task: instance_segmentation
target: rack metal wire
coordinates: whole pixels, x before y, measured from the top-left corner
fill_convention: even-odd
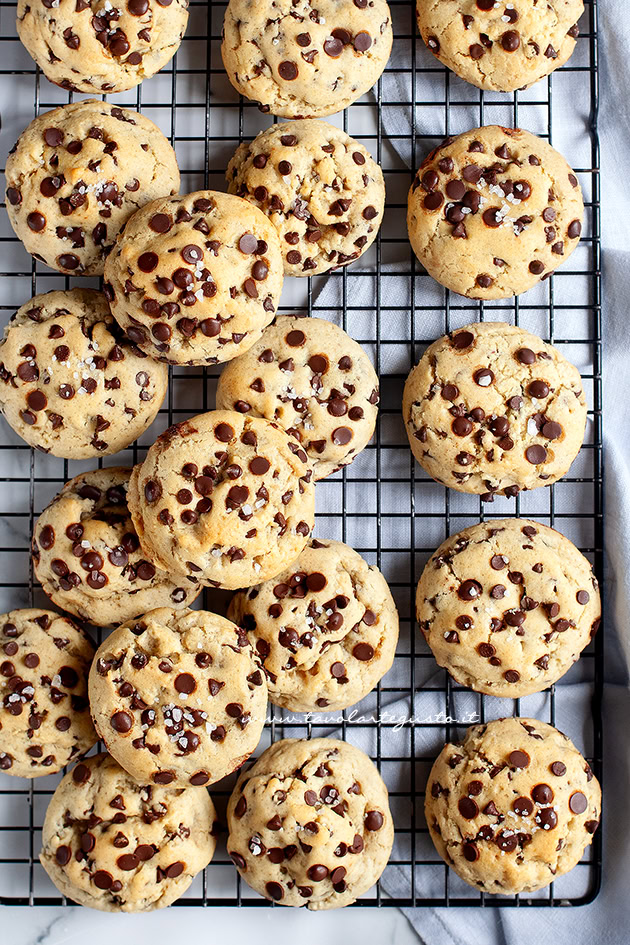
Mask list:
[[[347,470],[317,485],[317,535],[345,540],[385,573],[400,610],[401,636],[394,666],[375,692],[352,711],[307,720],[275,709],[261,746],[282,737],[332,734],[356,743],[373,757],[389,787],[396,828],[394,852],[385,876],[360,906],[567,906],[591,902],[601,882],[601,836],[573,872],[535,895],[510,897],[487,896],[465,885],[444,865],[433,848],[423,816],[424,789],[430,766],[445,740],[455,738],[469,720],[527,713],[559,725],[575,738],[601,779],[603,636],[601,632],[563,682],[540,695],[515,702],[480,696],[454,684],[436,664],[414,626],[414,589],[425,560],[446,536],[479,520],[516,514],[558,527],[594,562],[597,575],[602,576],[601,309],[597,0],[587,0],[577,50],[567,65],[528,91],[507,95],[486,94],[461,82],[432,58],[417,35],[414,5],[407,0],[390,0],[395,32],[394,55],[374,91],[331,120],[365,143],[383,167],[388,193],[384,226],[372,249],[351,266],[326,277],[287,281],[281,312],[300,310],[336,321],[371,352],[381,380],[382,401],[375,440]],[[403,379],[429,342],[463,323],[485,319],[514,321],[559,345],[581,370],[590,405],[587,440],[568,477],[554,486],[484,506],[477,497],[452,493],[428,479],[412,459],[400,415]],[[455,296],[435,284],[417,263],[406,238],[406,191],[424,154],[443,136],[489,123],[526,127],[553,142],[576,168],[585,193],[587,217],[579,249],[554,277],[522,298],[487,304]],[[162,127],[177,150],[184,192],[205,187],[224,189],[223,171],[234,148],[274,120],[234,93],[225,76],[219,50],[225,2],[192,0],[188,33],[172,65],[134,91],[111,98],[147,114]],[[0,610],[47,603],[29,568],[29,542],[34,519],[66,480],[94,464],[64,461],[32,451],[2,422],[0,426]],[[23,781],[0,774],[0,904],[53,905],[64,904],[37,861],[44,811],[60,776]],[[74,98],[47,82],[23,50],[15,32],[16,0],[0,0],[0,163],[31,117]],[[27,255],[0,214],[0,308],[6,317],[35,293],[78,283],[41,265]],[[158,420],[139,443],[104,462],[133,465],[160,431],[172,422],[213,407],[216,369],[171,369],[169,392]],[[212,863],[178,904],[273,907],[242,884],[222,845]],[[558,102],[566,104],[567,93],[576,112],[575,135],[563,146],[556,138]],[[230,783],[211,791],[221,811],[229,795]],[[206,593],[203,606],[219,607],[216,597]]]

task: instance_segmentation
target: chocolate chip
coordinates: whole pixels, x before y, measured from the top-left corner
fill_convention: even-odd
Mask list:
[[[111,888],[113,883],[113,876],[107,871],[103,870],[99,870],[92,875],[92,881],[96,887],[103,890],[107,890]]]
[[[543,426],[541,432],[544,437],[551,440],[559,438],[563,432],[562,426],[558,422],[547,421]]]
[[[437,191],[427,195],[424,200],[423,204],[426,209],[432,211],[438,210],[442,205],[444,201],[443,195]]]
[[[289,346],[294,347],[299,347],[303,345],[306,341],[306,337],[304,333],[300,330],[291,330],[286,336],[285,340]]]
[[[529,446],[525,451],[525,456],[528,462],[534,465],[539,465],[545,463],[548,455],[545,447],[538,445]]]
[[[516,768],[526,768],[530,763],[530,756],[525,752],[521,750],[513,750],[508,757],[509,763]]]
[[[536,803],[543,805],[549,804],[553,801],[554,793],[551,787],[545,783],[541,783],[534,786],[531,792],[532,797]]]
[[[574,792],[569,799],[569,807],[572,813],[578,815],[584,813],[589,805],[586,796],[580,792]]]
[[[180,252],[182,259],[189,264],[193,265],[199,262],[203,259],[203,250],[198,246],[194,244],[187,244]]]
[[[558,820],[557,815],[554,809],[549,807],[545,807],[538,810],[535,817],[536,824],[546,830],[554,829],[557,825]]]
[[[465,819],[470,820],[474,819],[478,815],[479,811],[477,803],[468,796],[463,796],[458,803],[458,809],[460,813]]]
[[[337,58],[342,54],[344,45],[341,40],[333,36],[326,39],[323,46],[325,54],[332,58]]]
[[[450,180],[446,186],[446,191],[447,195],[451,200],[460,201],[464,196],[466,192],[466,188],[463,182],[459,180]]]
[[[257,238],[251,233],[246,233],[241,236],[238,245],[239,250],[244,254],[253,254],[257,251],[258,242]]]
[[[516,358],[521,364],[528,365],[535,363],[536,359],[536,355],[531,349],[527,348],[520,348],[516,353]]]
[[[286,60],[283,60],[278,67],[278,72],[281,78],[287,81],[291,81],[296,79],[298,75],[298,68],[295,62]]]
[[[510,30],[503,33],[501,40],[501,44],[504,50],[511,52],[516,51],[520,45],[520,34],[516,31]]]
[[[275,901],[280,901],[284,896],[284,891],[280,883],[272,881],[265,884],[265,889],[269,897]],[[242,869],[245,865],[244,860]],[[231,855],[234,860],[234,854]]]
[[[71,858],[71,849],[66,845],[60,845],[55,852],[55,859],[58,865],[62,866],[66,866],[69,862]]]
[[[45,129],[43,136],[46,144],[50,147],[56,148],[60,146],[64,139],[64,132],[57,128],[48,127],[50,128]]]
[[[46,219],[43,214],[36,212],[28,213],[27,220],[27,224],[30,230],[34,232],[40,232],[46,227]]]
[[[133,717],[124,711],[118,711],[111,718],[110,723],[113,729],[122,735],[129,732],[133,724]]]
[[[460,599],[466,601],[476,600],[482,592],[482,586],[477,580],[469,579],[460,584],[457,592]]]
[[[493,372],[488,368],[484,368],[474,371],[473,378],[477,385],[485,388],[490,386],[494,381],[495,377]]]
[[[152,216],[149,221],[149,226],[154,232],[161,233],[166,233],[172,228],[172,219],[168,214],[162,213],[157,213]]]
[[[331,438],[334,444],[340,446],[346,445],[351,441],[353,434],[351,430],[346,427],[337,427],[333,432]]]
[[[518,682],[520,678],[520,674],[515,670],[508,670],[502,674],[507,682],[514,684]]]

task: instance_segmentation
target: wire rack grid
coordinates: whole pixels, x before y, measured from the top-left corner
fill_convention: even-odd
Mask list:
[[[431,843],[423,816],[424,787],[433,760],[444,742],[460,735],[468,722],[512,714],[531,715],[558,725],[575,739],[601,778],[602,636],[601,632],[563,682],[544,693],[518,701],[479,696],[454,684],[437,665],[415,628],[413,591],[426,559],[446,536],[480,520],[509,515],[525,516],[556,527],[574,541],[602,574],[601,314],[597,49],[597,0],[586,0],[577,49],[569,64],[527,91],[508,95],[486,94],[458,80],[433,58],[417,35],[414,5],[406,0],[390,0],[395,36],[393,57],[374,91],[331,120],[364,143],[383,167],[388,195],[384,224],[375,245],[357,262],[329,276],[286,281],[281,312],[304,311],[340,324],[372,354],[381,382],[381,407],[375,440],[349,468],[317,485],[317,535],[346,541],[384,572],[398,605],[402,630],[394,667],[356,712],[306,719],[275,709],[260,747],[283,737],[333,735],[351,741],[371,754],[388,785],[396,827],[395,850],[382,880],[357,906],[556,906],[586,904],[598,894],[601,876],[601,835],[575,870],[536,895],[492,898],[467,886],[441,862]],[[452,493],[427,478],[409,452],[400,411],[403,380],[426,346],[445,331],[482,319],[513,321],[556,343],[581,370],[590,408],[586,442],[568,477],[554,486],[484,506],[477,497]],[[423,155],[445,135],[492,122],[536,131],[564,152],[578,174],[585,194],[586,223],[578,250],[557,274],[522,298],[486,304],[455,296],[434,283],[416,262],[405,232],[406,193]],[[225,190],[224,170],[235,147],[275,120],[235,94],[225,76],[219,50],[225,2],[192,0],[189,30],[171,66],[135,90],[109,98],[148,114],[169,137],[178,154],[184,192],[207,187]],[[2,422],[0,429],[0,554],[0,609],[47,604],[30,570],[29,545],[33,521],[65,481],[95,464],[64,461],[31,450]],[[0,774],[0,904],[53,905],[64,903],[37,861],[44,811],[60,776],[23,781]],[[16,0],[0,0],[0,163],[19,133],[36,114],[74,99],[42,77],[18,41],[14,27]],[[213,407],[217,370],[174,368],[163,410],[147,435],[105,463],[131,465],[140,459],[154,438],[172,422]],[[78,283],[37,263],[27,255],[0,214],[0,308],[5,319],[33,294]],[[273,907],[242,884],[221,843],[213,861],[178,904]],[[212,791],[220,810],[229,795],[230,782]],[[202,604],[210,609],[221,604],[207,591]],[[576,121],[559,120],[569,107]]]

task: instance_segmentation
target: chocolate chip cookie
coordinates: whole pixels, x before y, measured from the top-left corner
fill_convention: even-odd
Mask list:
[[[340,541],[312,539],[292,566],[268,582],[237,593],[230,604],[228,616],[248,632],[267,675],[271,702],[296,712],[341,710],[357,703],[375,687],[392,665],[398,637],[398,613],[388,585],[378,568],[368,565],[358,553]]]
[[[346,265],[360,257],[375,239],[383,217],[385,190],[382,170],[365,147],[341,130],[323,121],[304,120],[277,124],[262,132],[251,142],[242,142],[229,163],[226,174],[229,192],[245,198],[266,213],[281,237],[285,275],[308,276]]]
[[[563,157],[545,141],[524,130],[485,126],[446,140],[429,154],[415,176],[409,195],[407,220],[410,241],[416,255],[429,274],[445,287],[470,298],[489,299],[507,298],[524,292],[546,279],[570,256],[579,243],[584,208],[580,186],[576,176]]]
[[[0,771],[20,777],[33,778],[54,773],[89,750],[98,739],[88,709],[87,678],[94,651],[93,643],[72,620],[51,611],[33,608],[14,610],[0,617]]]
[[[178,193],[180,180],[175,152],[158,127],[144,115],[106,102],[88,100],[65,105],[37,117],[22,134],[6,162],[6,206],[12,227],[28,251],[41,262],[68,275],[102,275],[106,258],[122,225],[138,209],[160,195]]]
[[[81,474],[66,484],[39,517],[33,529],[32,550],[35,573],[45,592],[57,606],[93,624],[104,626],[121,623],[157,607],[186,608],[198,595],[202,587],[161,570],[144,557],[127,505],[127,492],[131,469],[110,467]]]
[[[420,465],[437,481],[459,491],[481,495],[488,502],[498,493],[511,497],[523,490],[551,484],[566,474],[582,445],[587,417],[587,404],[579,371],[563,358],[558,349],[520,328],[499,322],[472,324],[432,343],[406,381],[403,398],[403,416],[411,448]]]
[[[469,728],[462,743],[445,745],[432,768],[426,790],[425,813],[431,837],[439,854],[463,880],[476,888],[491,894],[512,895],[541,889],[572,869],[581,858],[599,824],[602,791],[587,762],[567,736],[548,724],[530,718],[505,718]]]
[[[50,81],[67,90],[101,94],[128,90],[154,74],[170,61],[180,45],[188,20],[188,0],[130,0],[117,6],[109,0],[45,0],[35,3],[30,0],[18,0],[17,30],[22,42],[34,60]]]
[[[386,866],[393,845],[394,829],[388,801],[388,793],[377,769],[368,756],[350,744],[329,737],[309,740],[286,739],[275,743],[264,752],[252,767],[241,774],[228,805],[228,851],[242,878],[258,893],[282,905],[307,907],[312,910],[337,908],[351,904],[377,882]]]
[[[371,439],[375,428],[379,398],[378,378],[366,352],[338,326],[323,319],[295,316],[278,316],[246,354],[237,358],[222,371],[217,390],[217,407],[276,421],[299,441],[312,463],[315,479],[320,479],[351,463]]]
[[[127,500],[143,551],[163,569],[185,577],[190,582],[231,589],[248,587],[275,576],[300,554],[310,535],[314,522],[314,482],[308,457],[297,441],[275,423],[229,411],[216,410],[172,426],[151,447],[144,462],[133,470]]]
[[[276,312],[283,281],[283,272],[280,241],[276,231],[262,211],[237,196],[202,190],[182,197],[165,197],[146,206],[128,222],[106,264],[104,290],[116,318],[133,342],[154,358],[176,364],[212,364],[228,360],[251,347]]]
[[[325,117],[345,108],[370,90],[382,74],[390,55],[393,35],[390,10],[385,0],[318,0],[317,5],[310,0],[276,0],[272,4],[258,0],[230,0],[225,14],[221,52],[229,80],[239,93],[259,103],[262,111],[289,118]]]
[[[240,768],[258,744],[265,721],[267,702],[267,681],[246,633],[224,617],[205,611],[159,608],[114,630],[97,651],[90,675],[89,686],[90,703],[96,728],[112,756],[137,780],[163,785],[168,784],[201,786],[213,783]]]
[[[166,907],[183,895],[196,875],[209,864],[215,851],[217,827],[214,806],[207,791],[164,787],[135,781],[108,755],[104,753],[86,759],[65,775],[50,801],[43,828],[40,862],[61,894],[81,905],[108,912],[144,912]]]
[[[417,0],[417,15],[420,32],[429,50],[442,62],[463,79],[482,89],[505,92],[526,88],[565,64],[573,53],[579,32],[578,21],[584,10],[583,0],[548,0],[543,5],[536,0],[439,0]]]
[[[598,584],[589,562],[566,537],[545,525],[521,519],[504,519],[474,525],[447,539],[428,561],[418,585],[416,601],[418,624],[439,665],[446,668],[456,681],[481,693],[517,699],[548,687],[566,673],[588,643],[600,624],[601,606]]]
[[[96,290],[75,288],[68,290],[56,290],[36,296],[18,310],[10,321],[0,342],[0,408],[10,426],[30,445],[59,457],[79,459],[115,453],[127,447],[152,423],[163,401],[168,381],[168,369],[145,355],[125,338],[113,318],[104,295]]]

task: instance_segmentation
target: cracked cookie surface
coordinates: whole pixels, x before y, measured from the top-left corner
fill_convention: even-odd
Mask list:
[[[66,105],[40,115],[24,130],[6,162],[6,205],[11,225],[29,253],[52,268],[69,275],[102,275],[106,257],[111,251],[120,228],[135,211],[157,197],[178,192],[180,181],[175,152],[158,127],[144,115],[103,101],[87,100]]]
[[[229,607],[228,616],[247,631],[267,675],[271,702],[293,711],[335,711],[354,705],[372,690],[392,666],[398,635],[398,614],[389,588],[381,572],[374,566],[369,566],[359,554],[342,542],[312,539],[292,566],[266,583],[236,594]]]
[[[406,381],[403,397],[403,416],[412,452],[422,467],[437,481],[462,492],[481,494],[487,502],[498,492],[512,498],[521,490],[552,484],[566,474],[582,446],[587,418],[587,405],[580,374],[554,347],[523,329],[502,322],[471,324],[437,340],[429,347]]]
[[[134,343],[157,360],[185,364],[212,364],[233,358],[253,345],[274,316],[282,289],[283,269],[278,233],[262,211],[241,198],[212,191],[200,191],[181,197],[167,197],[154,201],[133,216],[120,235],[106,265],[104,291],[111,304],[114,315]]]
[[[279,424],[298,440],[312,462],[315,480],[324,478],[352,462],[368,443],[373,434],[378,413],[379,391],[378,377],[366,352],[338,326],[323,319],[295,316],[278,316],[248,352],[232,361],[223,371],[218,381],[216,402],[219,409],[231,409],[249,416],[264,417]]]
[[[134,468],[127,497],[134,524],[145,552],[165,570],[184,575],[189,582],[233,589],[251,586],[274,576],[298,556],[306,544],[314,523],[314,482],[308,457],[297,441],[275,423],[229,411],[218,410],[191,418],[168,429],[150,449],[144,462]]]
[[[26,778],[33,778],[54,773],[89,750],[97,741],[88,706],[87,689],[88,672],[94,653],[93,643],[73,621],[52,611],[32,608],[14,610],[0,616],[0,772]]]
[[[161,607],[114,630],[96,652],[89,680],[90,703],[96,728],[112,756],[137,780],[161,784],[208,786],[240,768],[258,744],[266,717],[267,697],[266,678],[246,633],[227,619],[204,610],[175,611]]]
[[[147,357],[125,338],[113,318],[104,295],[92,289],[56,290],[36,296],[20,308],[8,323],[0,348],[0,408],[9,425],[30,445],[54,455],[71,459],[81,459],[114,453],[128,446],[153,422],[164,399],[168,378],[167,367]]]
[[[131,469],[109,467],[79,475],[65,485],[39,517],[33,529],[32,550],[35,573],[45,592],[57,606],[90,623],[102,626],[121,623],[159,607],[185,608],[199,595],[202,586],[192,584],[158,568],[144,556],[127,506],[127,493]]]
[[[125,91],[136,86],[144,79],[153,75],[169,62],[179,47],[188,22],[188,0],[127,0],[118,5],[116,0],[72,0],[19,0],[17,11],[17,31],[23,44],[49,80],[67,90],[101,94]]]
[[[348,743],[329,738],[318,738],[310,740],[287,739],[275,743],[262,754],[252,767],[241,774],[228,805],[228,851],[242,878],[262,896],[286,906],[304,906],[312,910],[337,908],[351,904],[379,879],[387,863],[393,845],[394,829],[386,788],[376,767],[367,755]]]
[[[287,118],[325,117],[345,108],[371,89],[383,72],[390,55],[393,36],[390,10],[385,0],[318,0],[317,5],[310,0],[274,0],[262,3],[257,0],[230,0],[225,14],[221,52],[229,80],[239,93],[260,103],[263,111]]]
[[[480,88],[493,91],[506,92],[528,87],[566,63],[574,51],[579,31],[578,21],[584,11],[584,0],[512,0],[417,0],[416,6],[419,29],[427,48],[442,62],[463,79]]]
[[[460,744],[446,744],[434,764],[427,783],[425,813],[431,837],[439,854],[465,882],[490,894],[512,895],[541,889],[574,867],[580,860],[599,824],[602,791],[587,762],[567,736],[548,724],[530,718],[505,718],[469,728]]]
[[[66,774],[51,799],[43,826],[40,862],[59,891],[73,901],[98,910],[112,912],[145,912],[168,906],[186,891],[197,874],[209,864],[215,851],[217,827],[213,802],[206,790],[163,787],[136,782],[108,755],[104,753],[86,759]]]
[[[253,141],[240,143],[226,170],[229,192],[245,198],[264,212],[275,226],[281,239],[285,274],[297,276],[315,275],[352,262],[363,254],[375,239],[383,217],[385,192],[382,170],[364,146],[339,129],[323,121],[305,120],[277,124],[259,134]]]
[[[410,241],[416,255],[429,274],[446,288],[470,298],[497,299],[519,295],[546,279],[577,248],[582,230],[584,207],[579,181],[564,157],[546,142],[527,131],[487,125],[446,140],[427,156],[417,173],[409,193],[407,222]]]
[[[542,524],[522,519],[507,519],[478,524],[453,535],[440,546],[426,565],[417,588],[416,609],[419,626],[439,665],[445,668],[458,683],[487,694],[517,699],[548,687],[568,671],[598,628],[602,612],[598,584],[589,562],[565,536]]]

